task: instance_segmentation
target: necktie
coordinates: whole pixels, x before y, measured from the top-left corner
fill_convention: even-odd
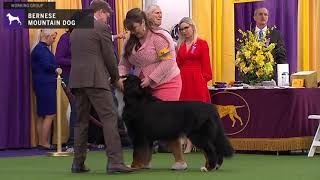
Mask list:
[[[262,42],[263,40],[263,31],[261,29],[259,32],[259,41]]]

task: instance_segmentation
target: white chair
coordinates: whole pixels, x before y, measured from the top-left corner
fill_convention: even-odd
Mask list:
[[[319,124],[315,135],[311,146],[309,150],[308,157],[313,157],[316,150],[316,147],[320,147],[320,115],[309,115],[308,118],[310,120],[319,120]]]

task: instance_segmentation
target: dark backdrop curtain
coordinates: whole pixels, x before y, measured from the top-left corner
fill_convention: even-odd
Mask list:
[[[254,10],[259,7],[266,7],[269,11],[269,17],[268,26],[273,26],[274,24],[281,33],[284,39],[287,52],[287,58],[290,68],[290,73],[293,73],[297,71],[297,32],[298,10],[298,0],[266,0],[263,2],[241,3],[235,4],[235,39],[241,37],[239,32],[238,34],[238,29],[247,30],[255,28],[255,22],[253,18],[254,14]]]
[[[111,27],[113,35],[114,34],[118,33],[117,32],[116,25],[116,15],[115,0],[106,0],[104,1],[108,2],[111,7],[113,11],[113,13],[109,19],[109,24]],[[93,0],[82,0],[82,8],[85,9],[89,7],[90,3]],[[116,52],[117,50],[118,44],[117,46],[117,41],[114,41],[114,45]]]
[[[29,38],[28,29],[7,29],[1,22],[0,29],[0,80],[1,84],[0,93],[0,149],[13,148],[26,148],[31,147],[31,130],[30,89],[30,75]],[[3,7],[3,0],[0,0],[0,16],[1,18],[5,17]],[[5,0],[5,2],[27,2],[27,0]]]

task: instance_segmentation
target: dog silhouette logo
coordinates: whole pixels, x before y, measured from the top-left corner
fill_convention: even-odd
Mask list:
[[[235,123],[238,121],[240,122],[240,126],[243,126],[243,122],[241,117],[238,115],[237,110],[238,108],[242,108],[246,106],[244,105],[240,106],[230,105],[218,105],[216,104],[217,109],[220,117],[222,119],[226,116],[228,115],[230,119],[232,122],[232,127],[235,127]]]
[[[248,104],[245,99],[241,96],[235,93],[226,91],[221,91],[223,92],[218,92],[211,95],[212,101],[212,102],[216,107],[219,115],[222,121],[225,131],[227,135],[234,135],[244,131],[250,120],[250,108]]]
[[[25,28],[26,16],[25,9],[4,9],[4,13],[3,11],[2,16],[3,23],[1,23],[5,28],[12,29],[20,29]]]
[[[21,25],[23,24],[21,22],[19,16],[14,16],[10,14],[12,13],[7,13],[6,16],[7,17],[9,21],[9,25],[13,24],[12,23],[12,22],[17,21],[18,24]]]

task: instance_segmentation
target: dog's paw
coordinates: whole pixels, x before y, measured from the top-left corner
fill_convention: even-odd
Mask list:
[[[201,172],[208,172],[208,169],[206,167],[202,167],[200,168]]]
[[[102,144],[98,144],[97,147],[99,149],[104,149],[105,147],[106,146]]]
[[[200,168],[201,172],[205,172],[214,171],[218,170],[220,166],[218,165],[216,165],[215,168],[210,168],[212,169],[209,168],[208,170],[208,168],[204,166]]]

